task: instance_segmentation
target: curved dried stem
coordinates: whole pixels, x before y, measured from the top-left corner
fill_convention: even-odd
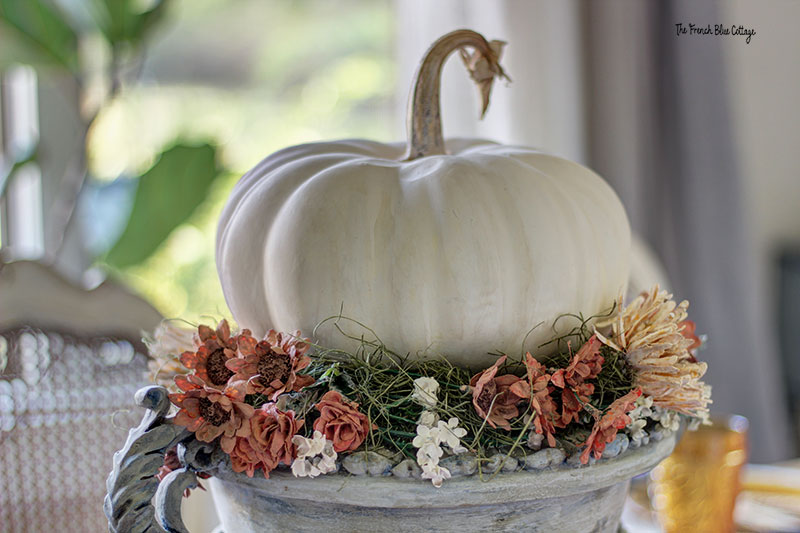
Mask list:
[[[462,29],[450,33],[437,40],[428,50],[417,70],[408,105],[408,148],[405,159],[411,160],[430,155],[446,154],[441,124],[440,97],[441,74],[443,65],[452,52],[459,50],[472,79],[478,85],[482,99],[481,118],[488,107],[491,90],[495,78],[508,78],[499,63],[504,42],[500,41],[488,41],[481,35],[474,31]],[[465,46],[473,49],[472,53],[465,52]]]

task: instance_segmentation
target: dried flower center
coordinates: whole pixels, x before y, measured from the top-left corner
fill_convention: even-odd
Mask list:
[[[478,406],[486,413],[488,414],[491,405],[496,393],[496,386],[492,383],[488,383],[482,390],[478,396],[477,401]]]
[[[199,403],[199,410],[202,417],[209,423],[217,427],[222,425],[230,419],[230,412],[226,410],[218,403],[214,403],[206,398],[200,398]]]
[[[285,354],[278,354],[271,352],[260,358],[257,369],[261,376],[260,381],[262,385],[266,387],[270,385],[273,381],[278,380],[285,383],[290,374],[291,368],[291,364],[290,357]]]
[[[206,364],[206,371],[210,382],[214,385],[219,386],[227,384],[230,377],[235,374],[225,366],[226,358],[223,349],[220,348],[215,350],[207,357]]]

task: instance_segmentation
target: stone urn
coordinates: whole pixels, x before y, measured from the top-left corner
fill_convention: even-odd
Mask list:
[[[674,433],[610,459],[602,459],[591,465],[579,467],[565,463],[533,471],[502,472],[494,475],[455,477],[438,489],[426,481],[389,475],[355,476],[341,473],[314,478],[295,478],[289,471],[273,471],[268,479],[234,473],[227,465],[225,454],[215,446],[198,442],[185,429],[172,425],[166,417],[170,405],[165,388],[149,387],[137,392],[137,402],[149,410],[139,427],[132,429],[125,447],[116,453],[104,505],[111,532],[187,532],[179,512],[184,491],[197,485],[197,475],[202,472],[213,475],[208,479],[225,533],[270,532],[460,532],[469,531],[617,532],[631,477],[647,472],[671,453],[677,439]],[[160,482],[153,476],[162,463],[165,450],[177,444],[182,467],[170,473]]]

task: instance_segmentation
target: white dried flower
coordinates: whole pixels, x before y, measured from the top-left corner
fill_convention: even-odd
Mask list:
[[[461,445],[460,439],[467,435],[467,430],[458,426],[460,421],[455,417],[451,417],[447,423],[443,421],[439,421],[437,425],[439,432],[438,437],[439,443],[444,444],[449,447],[453,454],[458,454],[466,452],[468,450]]]
[[[145,338],[144,341],[151,356],[156,359],[163,358],[178,358],[184,351],[193,351],[199,346],[196,335],[196,328],[190,328],[179,325],[176,321],[164,319],[154,330],[152,338]]]
[[[427,464],[422,466],[422,479],[430,479],[436,488],[440,488],[442,484],[443,480],[450,479],[451,475],[450,471],[446,468],[442,467],[437,464]]]
[[[680,417],[677,412],[660,408],[654,408],[652,418],[658,422],[662,428],[668,431],[674,432],[680,430]]]
[[[326,439],[322,433],[315,430],[312,438],[306,438],[296,434],[292,439],[297,448],[297,457],[292,463],[291,468],[295,477],[309,477],[314,478],[321,474],[327,474],[336,470],[336,460],[338,455],[333,446],[333,442]]]
[[[417,455],[419,464],[421,465],[432,460],[438,461],[444,453],[440,446],[440,431],[438,427],[430,427],[422,425],[417,425],[417,436],[412,440],[412,445],[419,449]]]
[[[424,426],[431,427],[435,427],[439,420],[438,416],[434,411],[424,410],[421,414],[419,419],[417,423]]]
[[[434,378],[426,377],[421,377],[414,380],[414,390],[412,394],[412,400],[421,405],[427,409],[434,409],[438,401],[437,395],[439,388],[439,384]]]
[[[649,435],[644,429],[647,423],[647,419],[642,418],[634,420],[625,428],[628,430],[629,436],[634,447],[640,446],[649,442]]]
[[[190,372],[180,361],[180,356],[183,352],[196,350],[199,345],[199,338],[195,335],[196,329],[179,326],[177,321],[164,319],[157,327],[153,333],[152,337],[147,336],[143,339],[151,358],[148,364],[148,379],[174,392],[178,390],[174,383],[175,376]]]
[[[307,438],[300,435],[293,436],[292,441],[296,447],[297,453],[296,457],[299,458],[313,457],[322,453],[326,443],[326,440],[323,434],[319,431],[315,430],[313,434],[312,438]]]
[[[648,418],[652,416],[653,398],[651,397],[642,395],[636,400],[634,409],[629,412],[628,415],[632,420]]]

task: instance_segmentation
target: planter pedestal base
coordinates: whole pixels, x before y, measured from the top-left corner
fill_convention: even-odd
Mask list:
[[[334,475],[298,479],[284,471],[271,473],[270,479],[233,474],[223,467],[209,480],[224,532],[319,532],[330,531],[376,533],[416,532],[461,533],[468,531],[493,532],[517,531],[564,532],[617,532],[631,477],[649,470],[669,454],[675,445],[675,434],[625,454],[620,457],[579,468],[564,466],[540,471],[499,474],[489,482],[483,482],[476,476],[450,479],[439,490],[426,481],[379,477]]]

